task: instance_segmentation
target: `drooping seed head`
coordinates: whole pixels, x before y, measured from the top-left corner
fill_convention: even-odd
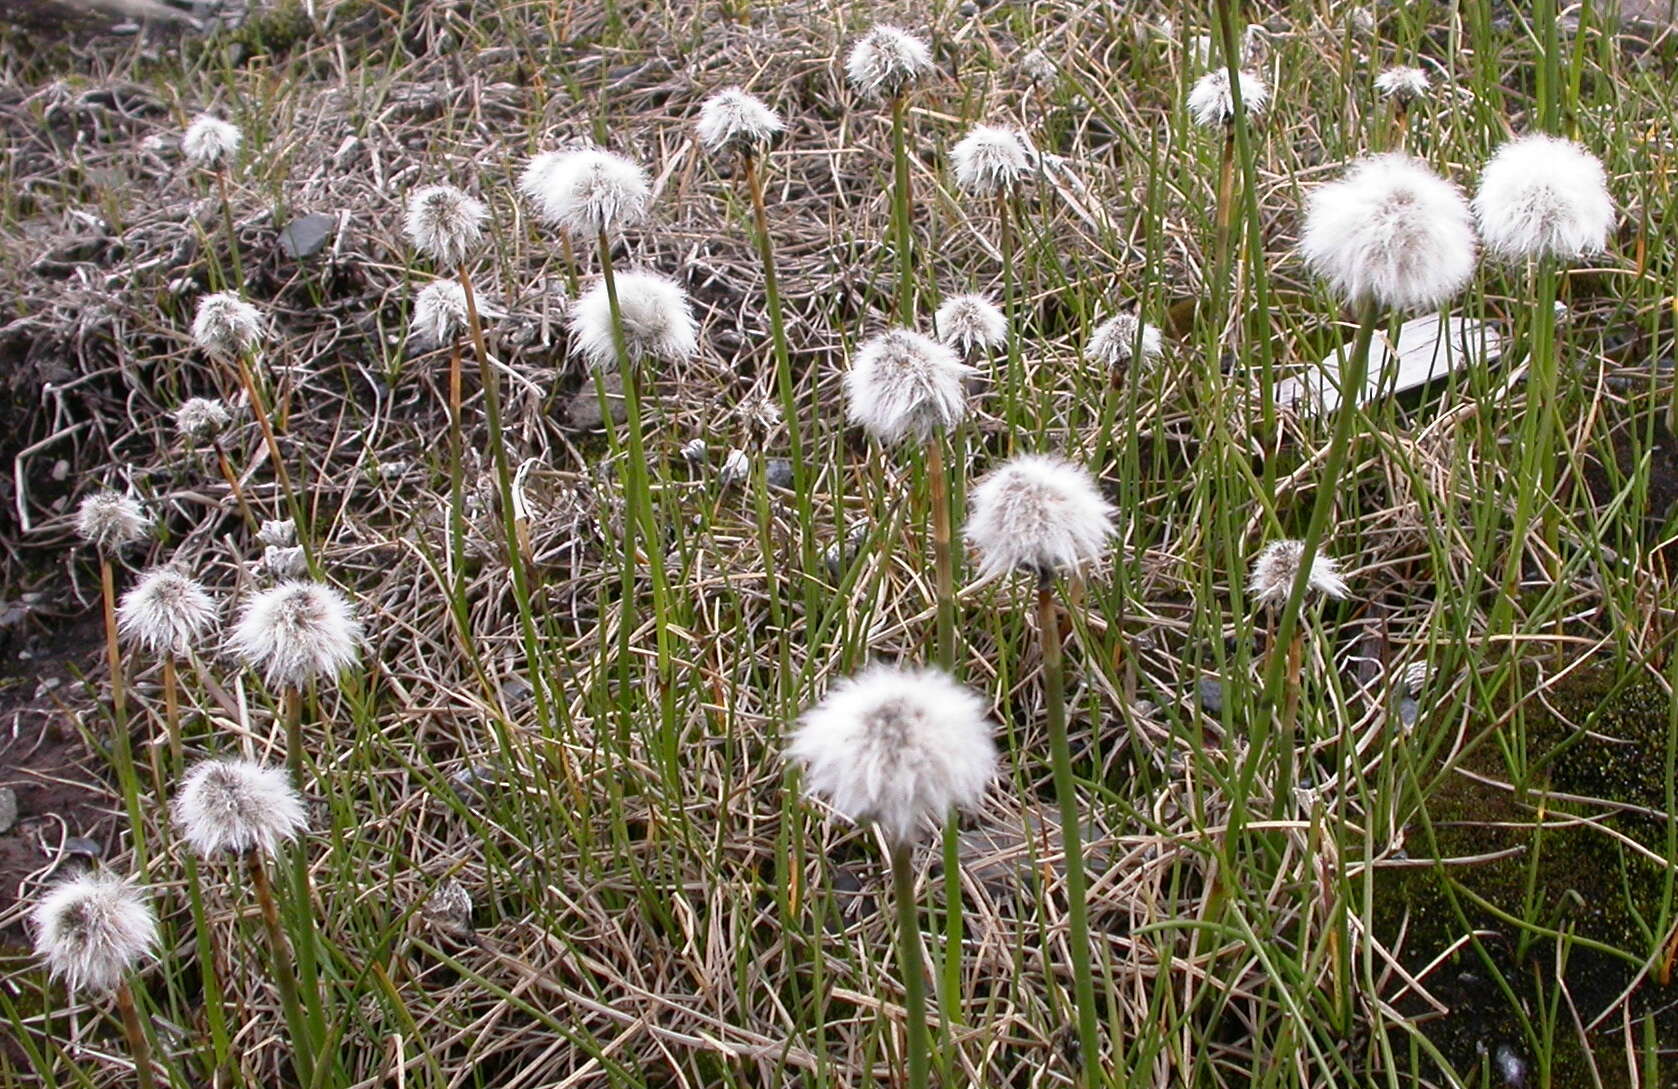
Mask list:
[[[1292,539],[1275,541],[1266,546],[1254,561],[1248,585],[1249,592],[1259,605],[1279,609],[1286,603],[1299,572],[1304,553],[1304,542]],[[1307,596],[1318,595],[1339,599],[1347,597],[1348,588],[1340,574],[1337,560],[1319,551],[1312,560],[1307,586]]]
[[[191,441],[203,441],[216,437],[231,423],[231,415],[223,402],[218,399],[204,398],[190,398],[178,406],[173,418],[178,434]]]
[[[225,852],[241,855],[254,850],[272,857],[281,845],[294,839],[307,825],[306,808],[285,771],[236,757],[201,760],[187,772],[172,804],[172,820],[190,846],[201,856],[210,857]]]
[[[976,350],[994,348],[1006,342],[1008,331],[1007,319],[1000,309],[982,294],[963,294],[948,297],[935,312],[934,323],[939,340],[966,355],[970,355]]]
[[[842,817],[857,823],[873,820],[892,844],[913,843],[929,823],[941,822],[952,808],[975,808],[995,774],[997,756],[983,700],[941,671],[876,665],[834,685],[822,700],[803,714],[786,750],[789,759],[803,767],[805,792],[824,798]]]
[[[297,536],[296,520],[290,518],[263,520],[257,533],[257,541],[263,545],[285,547],[295,544]]]
[[[443,932],[458,937],[470,936],[473,931],[473,903],[470,893],[461,882],[454,878],[447,878],[441,882],[423,904],[421,911],[426,920]]]
[[[467,329],[468,317],[465,290],[457,279],[441,279],[433,281],[420,290],[415,297],[413,313],[413,328],[424,341],[438,347],[450,344]]]
[[[952,347],[900,327],[877,335],[862,343],[845,377],[849,419],[886,445],[909,439],[925,442],[936,430],[948,430],[965,417],[968,407],[964,379],[977,371],[960,361]]]
[[[118,631],[150,653],[184,658],[191,654],[217,617],[216,602],[199,583],[171,567],[158,567],[146,572],[122,598],[117,611]]]
[[[702,102],[696,127],[700,141],[709,150],[715,153],[730,151],[757,153],[766,148],[786,127],[775,112],[762,101],[739,87],[729,87],[710,96]]]
[[[1425,70],[1416,67],[1394,66],[1383,71],[1375,78],[1375,88],[1381,96],[1406,106],[1425,96],[1430,86],[1430,80]]]
[[[301,688],[314,679],[331,677],[358,661],[361,630],[350,604],[337,589],[317,581],[291,580],[252,596],[229,638],[232,651],[262,674],[269,686]]]
[[[977,125],[951,149],[951,161],[955,180],[960,188],[970,193],[987,196],[1011,190],[1027,178],[1031,168],[1032,157],[1026,141],[1016,130],[988,125]]]
[[[198,304],[191,330],[194,341],[200,348],[214,356],[230,358],[251,352],[261,344],[266,335],[266,323],[256,307],[233,292],[217,292],[202,297]]]
[[[1233,123],[1236,115],[1235,104],[1227,69],[1218,68],[1199,78],[1189,93],[1187,103],[1191,116],[1197,124],[1209,128],[1222,128]],[[1239,72],[1239,87],[1243,108],[1250,117],[1257,117],[1263,113],[1269,102],[1269,88],[1256,73],[1244,70]]]
[[[262,572],[272,580],[279,581],[300,578],[306,574],[307,566],[307,558],[304,549],[300,546],[289,546],[267,545],[264,550],[261,562]]]
[[[89,495],[81,502],[77,516],[77,532],[82,539],[108,555],[113,555],[125,546],[141,540],[149,533],[152,524],[136,499],[110,489]]]
[[[56,884],[30,912],[36,930],[35,951],[46,963],[52,978],[63,979],[72,991],[86,990],[101,993],[115,989],[129,972],[154,953],[159,938],[155,916],[144,895],[129,881],[104,872],[90,872]]]
[[[644,219],[651,204],[651,186],[643,168],[623,157],[595,148],[585,148],[534,159],[521,180],[521,188],[532,197],[543,220],[584,244],[592,243],[599,234],[614,235]]]
[[[183,153],[189,163],[200,168],[214,170],[224,168],[230,164],[242,142],[242,132],[237,126],[206,113],[198,115],[188,126],[183,135],[181,145]]]
[[[1015,457],[988,475],[973,489],[966,538],[980,554],[979,572],[983,578],[1023,569],[1045,577],[1056,572],[1081,573],[1099,564],[1107,556],[1109,539],[1114,533],[1114,509],[1103,497],[1086,469],[1057,456],[1028,454]]]
[[[1615,211],[1602,162],[1576,142],[1541,134],[1532,134],[1506,142],[1485,166],[1472,207],[1486,248],[1503,258],[1554,257],[1565,260],[1603,251],[1615,222]]]
[[[1162,355],[1162,334],[1158,328],[1144,322],[1134,314],[1120,313],[1097,326],[1092,332],[1086,347],[1086,355],[1114,369],[1123,369],[1138,359],[1144,368]]]
[[[893,99],[934,72],[931,50],[923,41],[894,26],[879,23],[853,45],[846,62],[847,77],[854,89],[868,99]]]
[[[487,210],[483,204],[459,189],[448,185],[434,185],[421,188],[410,195],[406,208],[405,231],[413,248],[442,268],[453,269],[463,264],[479,246]]]
[[[625,347],[632,363],[654,362],[679,363],[693,356],[698,347],[698,325],[685,292],[674,280],[650,270],[632,270],[617,273],[615,279]],[[573,350],[581,354],[590,366],[607,369],[616,361],[610,300],[604,278],[587,288],[573,306],[569,324],[573,337]]]

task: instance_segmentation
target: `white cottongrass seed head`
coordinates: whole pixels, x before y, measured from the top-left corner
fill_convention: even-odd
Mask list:
[[[421,188],[410,195],[406,208],[405,229],[412,247],[442,267],[452,269],[464,263],[480,243],[487,212],[486,206],[459,189],[448,185],[434,185]]]
[[[266,323],[256,307],[233,292],[217,292],[202,297],[199,301],[191,329],[192,338],[200,348],[213,355],[231,357],[251,352],[261,344],[266,334]]]
[[[803,713],[787,747],[788,758],[803,767],[805,793],[823,797],[840,816],[857,823],[874,821],[893,845],[913,843],[927,825],[941,823],[952,808],[970,809],[978,805],[995,774],[997,755],[983,700],[942,671],[877,664],[835,684],[818,704]]]
[[[1279,609],[1286,603],[1298,574],[1304,552],[1304,544],[1301,540],[1286,539],[1272,542],[1263,548],[1253,564],[1248,584],[1249,593],[1259,605]],[[1348,588],[1340,574],[1338,562],[1319,550],[1313,558],[1307,584],[1307,597],[1318,595],[1339,599],[1347,597]]]
[[[441,347],[451,343],[466,329],[468,320],[465,290],[457,279],[435,279],[415,295],[412,323],[414,329],[424,341],[436,347]]]
[[[220,399],[194,397],[187,400],[178,406],[173,416],[173,420],[178,433],[185,438],[196,441],[202,441],[218,436],[231,422],[231,414]]]
[[[739,87],[728,87],[706,98],[701,104],[696,129],[701,143],[711,152],[740,151],[750,153],[761,151],[784,130],[784,124],[778,115],[760,99]]]
[[[228,166],[242,143],[242,131],[233,124],[206,113],[198,115],[188,126],[182,137],[181,148],[188,162],[197,167],[214,170]]]
[[[694,355],[698,347],[698,326],[685,291],[671,278],[649,270],[630,270],[617,273],[615,279],[625,347],[632,362],[681,362]],[[570,321],[574,350],[582,354],[591,366],[604,369],[614,366],[616,360],[610,299],[603,278],[586,289],[573,305]]]
[[[1402,105],[1407,105],[1422,98],[1431,86],[1427,72],[1419,67],[1395,66],[1382,71],[1375,79],[1375,88],[1382,97],[1394,100]]]
[[[53,886],[31,911],[36,953],[44,959],[52,977],[64,980],[72,991],[110,992],[123,982],[125,976],[143,960],[154,955],[159,936],[154,913],[141,891],[130,881],[105,872],[87,872]]]
[[[1144,366],[1157,359],[1162,353],[1162,334],[1158,328],[1141,320],[1134,314],[1120,313],[1103,322],[1093,330],[1086,346],[1086,354],[1111,368],[1124,368],[1139,357]]]
[[[1218,68],[1199,78],[1191,89],[1186,103],[1194,121],[1203,127],[1216,128],[1230,125],[1235,117],[1235,104],[1227,69]],[[1255,117],[1263,113],[1269,102],[1269,89],[1261,78],[1253,72],[1241,70],[1239,74],[1239,87],[1243,108],[1249,116]]]
[[[876,335],[862,344],[844,377],[849,418],[883,443],[893,444],[908,438],[923,442],[936,431],[952,427],[967,415],[968,405],[964,380],[977,371],[960,360],[952,347],[907,329],[897,328]]]
[[[993,348],[1005,343],[1008,332],[1007,316],[983,294],[961,294],[948,297],[936,310],[934,322],[939,340],[968,356],[977,350]]]
[[[1505,259],[1549,256],[1570,259],[1604,250],[1616,216],[1602,163],[1578,143],[1542,134],[1531,134],[1504,143],[1485,167],[1472,205],[1482,238],[1488,250]]]
[[[172,820],[188,843],[200,856],[211,857],[225,852],[240,855],[253,851],[272,857],[282,843],[292,841],[307,825],[306,808],[284,770],[241,758],[216,758],[199,761],[186,774],[172,804]]]
[[[533,161],[521,181],[521,188],[532,197],[543,220],[579,241],[591,244],[600,233],[611,235],[644,219],[651,204],[651,187],[645,171],[631,160],[595,147],[556,153],[540,168],[541,157]]]
[[[117,610],[118,632],[152,654],[186,658],[216,620],[218,610],[214,600],[201,584],[174,568],[165,566],[146,571],[123,596]]]
[[[1028,176],[1031,166],[1031,155],[1026,142],[1016,130],[991,125],[976,125],[952,149],[950,154],[953,172],[958,186],[965,191],[977,195],[992,195],[1007,191],[1018,185]]]
[[[887,24],[877,24],[853,45],[846,60],[846,75],[853,88],[867,98],[893,99],[931,74],[934,68],[931,51],[925,42],[901,29]]]
[[[1368,157],[1355,163],[1340,180],[1323,185],[1309,195],[1300,249],[1309,267],[1353,306],[1369,302],[1395,310],[1435,309],[1457,294],[1470,280],[1476,264],[1476,245],[1468,206],[1459,190],[1417,159],[1394,153]]]
[[[315,679],[333,676],[358,661],[361,628],[347,599],[331,585],[310,580],[290,580],[254,595],[246,605],[232,633],[229,644],[233,652],[261,673],[270,687],[300,687]]]
[[[970,515],[964,535],[979,553],[979,575],[986,578],[1024,569],[1045,577],[1055,572],[1080,573],[1099,564],[1107,555],[1109,538],[1114,534],[1114,508],[1104,499],[1087,469],[1054,455],[1027,454],[1014,457],[980,481],[972,490]]]
[[[109,554],[144,538],[150,531],[151,523],[138,501],[131,496],[112,490],[106,490],[89,495],[83,499],[78,509],[76,524],[77,533],[86,542]]]

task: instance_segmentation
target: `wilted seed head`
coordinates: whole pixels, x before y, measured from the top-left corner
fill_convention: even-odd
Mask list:
[[[803,766],[805,792],[823,797],[842,816],[854,822],[874,821],[893,845],[913,842],[928,822],[941,822],[951,809],[976,807],[995,774],[997,756],[983,700],[939,670],[875,665],[834,685],[821,702],[803,714],[787,748],[788,758]]]
[[[1113,507],[1104,499],[1087,470],[1063,458],[1047,455],[1023,455],[1013,458],[982,480],[973,490],[966,539],[980,552],[980,576],[989,577],[1022,568],[1045,577],[1057,571],[1077,573],[1096,565],[1107,555],[1108,539],[1114,534]]]
[[[951,149],[951,160],[955,179],[959,187],[968,192],[981,195],[993,195],[1013,188],[1026,178],[1031,166],[1031,156],[1026,143],[1016,130],[994,126],[976,125]]]
[[[454,878],[447,878],[439,884],[421,907],[422,915],[434,926],[445,933],[460,937],[469,936],[473,931],[473,904],[470,894],[463,884]]]
[[[948,297],[936,310],[934,321],[939,340],[965,354],[970,354],[976,349],[989,349],[1006,342],[1008,330],[1007,319],[1000,309],[982,294],[962,294]]]
[[[599,149],[588,148],[554,154],[544,168],[538,168],[539,157],[528,167],[520,185],[534,200],[542,219],[575,238],[590,243],[601,233],[613,234],[644,219],[651,201],[651,188],[645,171],[631,160]]]
[[[119,632],[153,654],[186,657],[216,618],[216,603],[199,583],[171,567],[159,567],[146,572],[122,598],[116,614]]]
[[[726,488],[742,483],[749,477],[751,470],[751,462],[749,456],[740,448],[731,448],[726,456],[718,474],[718,482],[721,487]]]
[[[692,356],[698,348],[698,327],[685,292],[674,280],[652,271],[634,270],[618,273],[615,278],[624,344],[631,361],[681,362]],[[570,319],[574,350],[580,352],[591,366],[605,369],[616,361],[610,300],[603,278],[590,286],[575,302]]]
[[[1375,88],[1382,97],[1391,99],[1403,105],[1407,105],[1423,97],[1429,89],[1430,81],[1426,72],[1419,67],[1394,66],[1383,71],[1375,78]]]
[[[453,268],[463,264],[479,244],[487,211],[484,205],[457,188],[445,185],[423,187],[411,194],[407,204],[405,227],[410,242],[416,250],[444,268]]]
[[[428,343],[440,347],[453,342],[466,328],[468,319],[465,291],[459,281],[454,279],[438,279],[420,289],[415,298],[413,316],[413,328]]]
[[[1060,66],[1042,48],[1033,47],[1023,55],[1019,63],[1020,71],[1031,81],[1043,84],[1052,83],[1060,76]]]
[[[107,490],[87,496],[79,506],[77,518],[77,532],[84,541],[95,546],[104,553],[113,554],[127,545],[143,539],[150,530],[151,524],[137,501],[129,496],[115,491]]]
[[[269,546],[287,547],[294,544],[297,536],[297,527],[293,518],[264,520],[261,524],[257,534],[257,542]]]
[[[65,980],[70,989],[107,992],[117,987],[129,971],[151,954],[158,940],[156,918],[142,893],[129,881],[104,872],[90,872],[55,885],[30,912],[36,931],[35,952],[45,960],[51,976]]]
[[[190,398],[177,408],[173,418],[177,431],[185,438],[195,441],[202,441],[215,437],[231,423],[231,415],[221,400],[206,398]]]
[[[1248,585],[1249,592],[1259,605],[1280,609],[1286,602],[1299,571],[1305,544],[1298,540],[1279,540],[1266,545],[1254,562]],[[1313,558],[1307,585],[1307,595],[1317,594],[1337,599],[1346,597],[1349,589],[1339,573],[1337,561],[1319,551]]]
[[[314,581],[292,580],[256,594],[246,606],[230,637],[230,645],[235,653],[260,672],[271,687],[300,687],[317,678],[332,676],[357,662],[361,630],[348,601],[333,587]]]
[[[263,572],[271,578],[280,581],[301,577],[306,573],[307,559],[304,550],[301,546],[285,546],[269,545],[265,547],[261,563]]]
[[[1309,196],[1300,246],[1308,266],[1353,305],[1369,302],[1397,310],[1436,308],[1456,294],[1472,277],[1477,257],[1467,204],[1455,186],[1435,174],[1422,162],[1399,153],[1370,157],[1355,163],[1341,180],[1321,186]]]
[[[933,72],[934,66],[930,49],[923,41],[898,28],[879,23],[853,45],[846,62],[847,77],[852,86],[865,97],[889,99],[897,96]]]
[[[208,857],[224,852],[240,855],[254,850],[271,857],[282,843],[292,841],[307,823],[305,806],[284,771],[245,759],[225,758],[200,761],[187,772],[172,805],[173,821],[197,854]]]
[[[960,361],[951,347],[907,329],[900,328],[881,333],[862,343],[845,378],[849,418],[883,443],[892,444],[908,438],[923,442],[935,431],[952,427],[966,416],[968,405],[963,379],[977,371]]]
[[[732,150],[754,153],[764,149],[785,127],[774,111],[758,98],[738,87],[730,87],[711,95],[702,102],[696,127],[698,136],[705,147],[715,153]]]
[[[206,113],[198,116],[189,124],[182,138],[182,151],[189,163],[201,168],[214,170],[226,166],[237,151],[242,141],[242,131],[234,125]]]
[[[1231,124],[1235,117],[1235,105],[1227,69],[1220,68],[1209,72],[1198,80],[1189,93],[1187,104],[1194,121],[1204,127],[1222,127]],[[1263,113],[1269,101],[1269,91],[1262,79],[1254,73],[1244,70],[1239,72],[1239,89],[1244,110],[1251,116],[1255,117]]]
[[[192,336],[200,348],[214,355],[226,357],[241,355],[254,350],[262,341],[266,333],[265,323],[257,308],[231,291],[208,294],[200,299],[191,329]]]
[[[1576,142],[1535,133],[1506,142],[1485,166],[1472,207],[1487,249],[1502,257],[1510,259],[1551,256],[1568,259],[1604,250],[1616,217],[1601,162]]]
[[[1146,366],[1162,354],[1162,335],[1159,328],[1141,321],[1135,314],[1121,313],[1098,325],[1092,333],[1086,346],[1086,354],[1111,368],[1124,368],[1139,356],[1141,364]]]

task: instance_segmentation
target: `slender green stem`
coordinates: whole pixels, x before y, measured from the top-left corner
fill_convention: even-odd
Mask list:
[[[1558,370],[1555,346],[1556,318],[1554,305],[1556,292],[1556,267],[1551,259],[1540,258],[1533,276],[1532,345],[1527,381],[1526,407],[1521,430],[1519,488],[1500,594],[1493,607],[1490,630],[1495,635],[1511,629],[1527,539],[1536,512],[1548,498],[1555,468],[1555,455],[1552,446],[1558,382]],[[1553,514],[1546,512],[1542,519],[1545,544],[1550,545],[1555,531]]]
[[[293,486],[291,478],[281,453],[270,417],[271,410],[252,369],[244,355],[240,354],[235,359],[237,377],[246,395],[268,451],[276,479],[289,512],[296,527],[298,544],[303,547],[306,561],[311,571],[317,571],[310,524],[305,517],[305,510]]]
[[[943,435],[935,434],[927,439],[925,461],[932,526],[938,664],[947,671],[954,671],[956,661],[955,616],[950,502],[942,449]]]
[[[246,288],[242,268],[242,258],[237,236],[237,232],[228,189],[227,172],[225,168],[216,169],[215,174],[234,273],[234,282],[241,296]]]
[[[464,636],[466,583],[463,446],[462,415],[462,346],[457,336],[451,344],[448,382],[450,501],[450,542],[449,569],[452,575],[452,590]]]
[[[149,1045],[143,1029],[129,984],[124,980],[118,984],[115,990],[115,998],[122,1020],[125,1034],[134,1062],[139,1089],[154,1089],[155,1083],[151,1062]]]
[[[1007,419],[1018,420],[1017,407],[1019,392],[1024,385],[1020,319],[1018,300],[1018,272],[1015,266],[1016,241],[1010,214],[1012,194],[1006,190],[998,195],[998,224],[999,246],[1002,255],[1004,294],[1003,306],[1007,324],[1007,380],[1006,397]],[[1018,428],[1008,428],[1008,440],[1012,451]]]
[[[250,851],[245,855],[246,866],[259,907],[269,946],[271,976],[280,995],[283,1013],[290,1038],[292,1063],[300,1086],[313,1085],[315,1041],[310,1031],[299,1000],[298,983],[292,967],[291,952],[280,921],[275,897],[267,875],[265,859],[259,851]],[[293,851],[299,857],[306,857],[299,847]]]
[[[227,1034],[224,994],[220,980],[220,968],[212,932],[204,905],[202,881],[197,857],[189,851],[185,855],[184,866],[189,905],[193,928],[198,973],[203,991],[203,1006],[214,1052],[216,1070],[225,1071],[229,1068],[230,1045]]]
[[[292,915],[301,927],[294,950],[301,986],[301,996],[309,1015],[310,1040],[315,1040],[324,1034],[324,1019],[319,986],[317,956],[315,945],[312,882],[307,852],[299,845],[293,849]],[[301,795],[307,791],[302,730],[303,692],[299,687],[289,686],[284,690],[282,712],[287,741],[287,764],[295,788]]]
[[[110,676],[112,708],[112,741],[115,766],[123,794],[133,838],[137,866],[143,875],[149,873],[149,855],[140,805],[140,785],[134,766],[126,699],[126,674],[120,650],[115,609],[116,599],[113,561],[109,555],[101,553],[102,600],[106,641],[107,663]]]
[[[911,244],[911,211],[913,206],[906,131],[907,93],[894,97],[891,105],[894,170],[894,183],[892,195],[892,214],[898,271],[897,298],[897,314],[899,323],[905,326],[913,325],[915,310],[915,285]]]
[[[906,1043],[907,1082],[910,1089],[926,1089],[929,1083],[930,1054],[931,1048],[927,1023],[925,972],[921,944],[918,907],[912,862],[912,844],[905,841],[892,845],[891,864],[899,941],[901,970],[906,997],[907,1038]]]

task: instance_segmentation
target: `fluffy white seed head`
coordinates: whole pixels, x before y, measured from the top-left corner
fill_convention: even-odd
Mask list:
[[[1566,260],[1604,250],[1616,217],[1601,162],[1576,142],[1535,133],[1506,142],[1485,166],[1472,207],[1487,249],[1506,259],[1552,256]]]
[[[685,292],[673,279],[648,270],[631,270],[617,273],[615,278],[625,346],[632,362],[681,362],[693,356],[698,347],[698,326]],[[616,362],[610,301],[603,278],[587,288],[574,304],[570,318],[574,349],[592,366],[609,370]]]
[[[729,87],[710,96],[701,105],[696,127],[701,143],[711,152],[739,151],[753,153],[763,150],[784,128],[784,124],[774,111],[761,100],[739,87]]]
[[[533,160],[521,181],[521,188],[532,197],[543,220],[583,243],[592,243],[601,232],[611,235],[644,219],[651,202],[651,186],[643,168],[622,156],[594,148],[555,153],[540,167],[543,157]]]
[[[76,526],[78,534],[83,540],[107,554],[114,554],[122,548],[144,538],[150,530],[151,524],[137,500],[123,493],[107,490],[87,496],[79,506]]]
[[[118,632],[152,654],[186,658],[217,618],[217,609],[214,600],[199,583],[171,567],[159,567],[146,572],[122,598],[117,611]]]
[[[1199,78],[1191,89],[1187,101],[1188,109],[1195,122],[1203,127],[1218,128],[1231,124],[1235,117],[1235,105],[1227,69],[1218,68]],[[1269,101],[1269,90],[1263,80],[1252,71],[1239,71],[1239,90],[1244,108],[1249,116],[1256,117],[1263,113]]]
[[[904,92],[933,72],[934,65],[930,49],[923,41],[894,26],[879,23],[853,45],[846,62],[846,75],[853,88],[865,97],[875,99],[891,99]]]
[[[1248,585],[1249,592],[1260,606],[1279,608],[1287,601],[1299,571],[1304,551],[1304,542],[1297,540],[1280,540],[1268,544],[1254,561]],[[1337,561],[1319,551],[1313,558],[1306,593],[1340,599],[1347,596],[1348,587],[1340,575]]]
[[[1113,507],[1105,500],[1086,469],[1060,457],[1028,454],[1013,458],[987,476],[973,489],[966,538],[979,552],[981,577],[990,577],[1021,568],[1045,576],[1058,571],[1079,573],[1100,563],[1107,554],[1109,538],[1114,534]]]
[[[1162,334],[1158,328],[1142,321],[1134,314],[1121,313],[1098,325],[1092,333],[1086,346],[1086,354],[1111,368],[1122,369],[1139,356],[1144,367],[1158,358],[1162,352]]]
[[[1382,97],[1391,99],[1403,105],[1407,105],[1423,97],[1429,89],[1430,80],[1425,70],[1416,67],[1394,66],[1383,71],[1375,78],[1375,88]]]
[[[36,930],[35,952],[45,960],[51,976],[64,980],[72,991],[108,992],[118,986],[126,975],[143,960],[152,955],[159,938],[154,913],[143,895],[130,881],[102,872],[90,872],[56,884],[30,912]]]
[[[948,297],[936,310],[934,321],[939,340],[968,356],[977,350],[994,348],[1006,342],[1008,330],[1007,319],[1001,310],[985,296],[980,294],[963,294]]]
[[[464,289],[458,279],[439,279],[433,281],[420,290],[415,297],[413,313],[413,329],[425,341],[439,348],[451,343],[467,328],[468,314]]]
[[[208,857],[227,852],[240,855],[254,850],[271,857],[281,844],[293,840],[307,825],[306,808],[285,771],[245,759],[223,758],[200,761],[188,771],[172,804],[172,819],[190,846],[200,855]]]
[[[955,180],[961,189],[977,195],[992,195],[1014,188],[1027,177],[1031,166],[1031,156],[1024,140],[1016,130],[988,125],[977,125],[951,149],[951,161]]]
[[[1367,302],[1398,310],[1429,309],[1442,305],[1460,291],[1474,273],[1476,250],[1468,206],[1458,189],[1417,160],[1401,154],[1371,156],[1356,163],[1341,180],[1321,186],[1309,196],[1300,247],[1308,266],[1354,306]]]
[[[338,591],[325,583],[294,579],[254,595],[245,607],[230,637],[231,650],[260,673],[271,687],[301,687],[314,679],[334,676],[357,661],[361,630],[349,601]]]
[[[200,114],[188,126],[182,138],[182,150],[188,162],[197,167],[214,170],[228,166],[242,143],[242,132],[237,126],[208,114]]]
[[[178,433],[184,438],[194,441],[204,441],[219,435],[231,422],[231,415],[222,400],[207,398],[190,398],[177,407],[173,418]]]
[[[432,260],[440,267],[451,269],[463,264],[480,243],[487,210],[483,204],[457,188],[445,185],[422,187],[409,196],[404,227],[414,249]]]
[[[199,347],[212,355],[230,357],[251,352],[260,345],[266,334],[266,324],[256,307],[233,292],[217,292],[202,297],[198,304],[191,330],[193,339]]]
[[[845,377],[849,418],[886,445],[908,439],[924,442],[934,431],[950,428],[965,417],[968,407],[964,379],[976,371],[959,359],[951,347],[907,329],[891,329],[862,343]]]
[[[927,824],[941,822],[951,809],[976,807],[995,774],[997,756],[983,700],[939,670],[875,665],[834,685],[823,699],[802,716],[787,748],[788,757],[803,767],[805,792],[824,798],[842,817],[857,823],[873,820],[893,844],[914,842]]]

